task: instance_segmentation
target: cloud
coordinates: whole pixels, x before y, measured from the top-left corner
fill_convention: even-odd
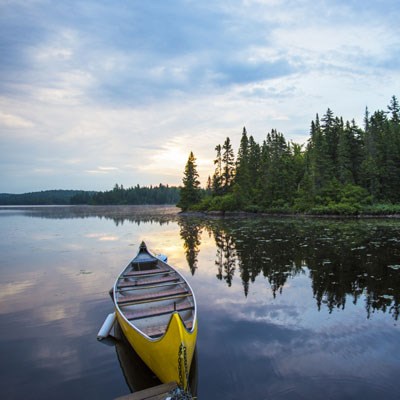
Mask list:
[[[116,167],[102,167],[100,166],[95,169],[90,169],[85,171],[86,173],[91,174],[110,174],[114,173],[120,169]]]
[[[1,124],[7,127],[14,128],[30,128],[34,126],[32,122],[17,115],[10,114],[6,113],[4,113],[0,111],[0,124]]]
[[[72,187],[107,190],[117,182],[125,185],[169,183],[179,184],[188,153],[192,149],[197,157],[203,183],[213,167],[214,147],[229,135],[237,148],[243,125],[259,141],[274,127],[288,138],[303,143],[307,140],[310,122],[317,112],[322,114],[328,106],[345,118],[361,121],[365,106],[372,110],[385,107],[398,86],[400,53],[399,9],[396,2],[387,0],[383,3],[340,0],[333,5],[323,1],[246,0],[235,2],[221,2],[181,0],[172,3],[159,0],[148,2],[110,2],[93,0],[62,2],[42,1],[9,1],[0,3],[0,72],[1,146],[0,191],[27,190],[50,188],[59,182]],[[55,170],[47,180],[37,171]],[[102,170],[99,166],[113,166],[116,170]]]

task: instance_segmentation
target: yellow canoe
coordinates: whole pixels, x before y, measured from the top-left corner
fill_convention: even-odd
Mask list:
[[[196,343],[197,333],[197,312],[194,294],[189,284],[182,275],[168,264],[150,253],[143,241],[137,255],[128,265],[118,277],[113,288],[113,295],[118,322],[130,344],[141,358],[163,383],[175,381],[186,391],[188,384],[188,378]]]

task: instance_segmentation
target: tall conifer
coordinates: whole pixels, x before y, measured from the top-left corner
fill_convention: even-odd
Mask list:
[[[191,206],[199,202],[201,197],[200,183],[198,179],[199,175],[197,171],[196,160],[192,152],[191,151],[184,170],[183,185],[180,192],[180,200],[178,206],[184,211],[188,210]]]
[[[230,139],[227,137],[222,148],[223,149],[222,158],[222,186],[224,193],[227,193],[230,189],[233,182],[235,170],[234,167],[234,154]]]

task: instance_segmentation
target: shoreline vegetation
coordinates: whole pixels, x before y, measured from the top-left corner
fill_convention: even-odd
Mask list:
[[[354,120],[344,122],[343,118],[335,116],[329,108],[320,120],[318,113],[311,123],[309,139],[304,146],[285,139],[283,134],[272,129],[261,144],[257,143],[244,127],[236,158],[229,136],[224,143],[215,147],[214,174],[208,177],[206,190],[200,187],[195,155],[191,151],[185,168],[178,206],[184,212],[200,212],[218,215],[239,214],[243,212],[247,214],[277,215],[373,217],[380,216],[400,216],[400,107],[397,98],[393,95],[386,111],[378,110],[371,115],[366,107],[363,128],[357,126]]]
[[[298,218],[331,219],[378,219],[382,218],[389,219],[400,219],[400,211],[396,212],[390,211],[383,213],[378,210],[374,211],[366,212],[360,212],[356,214],[314,214],[310,212],[309,213],[287,212],[263,212],[257,213],[245,211],[180,211],[179,216],[214,218],[229,217],[241,218],[256,217],[285,218]]]

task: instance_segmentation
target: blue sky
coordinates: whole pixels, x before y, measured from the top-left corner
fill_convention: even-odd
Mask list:
[[[236,149],[244,126],[260,143],[272,128],[282,132],[288,140],[304,144],[308,138],[310,122],[318,112],[321,116],[329,106],[336,115],[362,123],[365,106],[372,111],[385,108],[393,95],[400,96],[400,5],[397,0],[360,1],[284,0],[201,1],[187,0],[112,1],[84,0],[67,2],[40,0],[0,0],[0,192],[18,193],[56,188],[73,189],[108,190],[118,183],[125,186],[159,184],[180,185],[184,167],[190,150],[195,153],[202,183],[212,171],[215,146],[230,137]]]

